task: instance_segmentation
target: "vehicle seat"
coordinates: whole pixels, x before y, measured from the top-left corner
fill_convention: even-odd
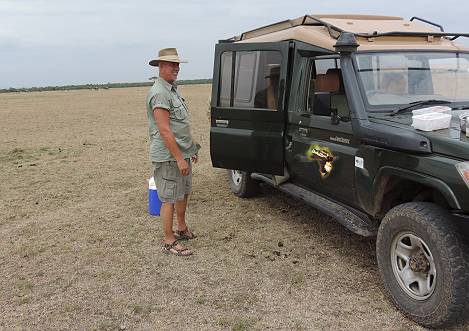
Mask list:
[[[344,90],[340,69],[332,68],[327,70],[326,74],[318,74],[316,78],[315,87],[315,95],[318,97],[326,92],[331,94],[330,104],[331,108],[337,109],[339,116],[345,117],[349,117],[349,110],[346,97]]]

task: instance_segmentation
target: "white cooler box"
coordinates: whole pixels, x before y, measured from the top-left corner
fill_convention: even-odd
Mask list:
[[[431,131],[443,129],[447,129],[450,127],[452,115],[445,113],[426,113],[428,114],[416,115],[412,117],[413,123],[412,121],[412,126],[416,129],[424,131]]]

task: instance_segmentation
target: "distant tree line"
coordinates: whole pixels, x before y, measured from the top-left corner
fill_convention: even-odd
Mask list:
[[[32,87],[28,88],[15,88],[11,87],[7,89],[0,89],[0,93],[19,92],[29,92],[52,91],[77,90],[81,90],[85,89],[92,90],[105,89],[116,88],[139,87],[151,86],[154,82],[136,82],[132,83],[118,83],[96,84],[69,85],[61,86]],[[204,84],[211,84],[213,79],[194,79],[192,80],[178,80],[177,85]],[[149,79],[154,81],[155,76]]]

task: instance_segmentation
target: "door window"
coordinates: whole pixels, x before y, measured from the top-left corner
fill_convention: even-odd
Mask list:
[[[238,52],[236,55],[235,87],[234,104],[235,107],[248,107],[252,105],[253,95],[256,78],[257,71],[256,70],[258,58],[258,52]]]
[[[233,55],[232,52],[224,52],[221,56],[220,82],[219,85],[220,91],[219,106],[226,107],[230,106],[231,85],[232,67],[232,59]]]
[[[338,59],[315,59],[312,64],[308,92],[307,105],[307,109],[316,115],[327,116],[331,116],[331,109],[337,109],[339,116],[349,116],[349,110],[343,84],[340,66]]]
[[[219,92],[220,90],[219,106],[251,109],[264,110],[278,110],[279,85],[281,64],[281,53],[278,51],[240,51],[238,52],[224,52],[221,57]],[[232,73],[233,63],[233,57],[235,60],[235,69]],[[231,87],[233,86],[234,96],[231,95]]]

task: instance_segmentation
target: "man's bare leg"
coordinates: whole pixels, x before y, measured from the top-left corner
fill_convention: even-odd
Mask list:
[[[185,195],[183,200],[176,201],[175,207],[176,211],[177,224],[178,230],[183,231],[187,230],[187,226],[185,222],[185,216],[187,205],[188,198],[188,194],[185,194]]]
[[[173,229],[173,220],[174,208],[174,204],[166,202],[163,202],[161,208],[160,213],[160,217],[163,224],[164,238],[164,243],[169,244],[173,243],[176,239],[174,236]]]
[[[174,204],[170,203],[163,202],[160,212],[160,217],[163,224],[164,238],[163,242],[166,244],[173,244],[176,240],[173,230],[173,224]],[[177,251],[182,251],[185,247],[178,243],[171,249],[174,253]],[[185,250],[181,255],[191,255],[193,251]]]
[[[177,201],[175,205],[177,220],[177,225],[178,229],[177,234],[179,235],[180,239],[192,239],[196,238],[196,237],[193,232],[188,229],[185,219],[186,210],[188,202],[188,194],[186,194],[183,200],[179,201]]]

